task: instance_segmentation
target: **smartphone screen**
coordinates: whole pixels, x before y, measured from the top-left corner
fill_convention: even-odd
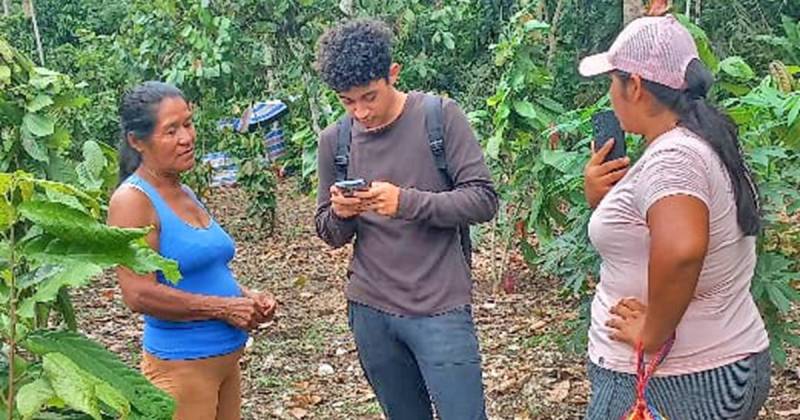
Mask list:
[[[625,134],[620,124],[613,111],[600,111],[592,116],[593,134],[595,142],[595,151],[600,150],[606,142],[613,138],[614,144],[612,149],[606,157],[605,162],[621,158],[627,155],[625,140]]]

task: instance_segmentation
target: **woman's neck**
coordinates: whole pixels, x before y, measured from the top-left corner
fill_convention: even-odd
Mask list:
[[[646,128],[642,134],[646,140],[646,144],[649,145],[660,136],[676,128],[679,122],[679,118],[674,113],[670,112],[653,118],[644,124]]]
[[[156,170],[149,167],[144,163],[139,166],[136,172],[141,178],[143,178],[156,188],[179,188],[181,184],[179,174]]]

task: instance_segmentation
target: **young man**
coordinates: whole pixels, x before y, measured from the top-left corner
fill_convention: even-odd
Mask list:
[[[354,257],[351,263],[346,293],[349,303],[349,320],[356,342],[361,365],[387,417],[392,420],[432,420],[431,401],[442,420],[486,419],[479,349],[470,307],[472,283],[468,255],[463,245],[465,226],[492,220],[497,210],[497,197],[479,145],[463,112],[455,102],[415,92],[404,93],[395,88],[401,66],[391,60],[392,33],[378,21],[358,20],[333,28],[320,38],[317,55],[317,68],[322,79],[337,93],[348,114],[341,121],[323,130],[319,145],[316,227],[318,235],[332,247],[341,247],[355,239]],[[335,186],[336,179],[371,181],[371,186],[351,193]],[[438,135],[443,141],[443,149],[435,141]]]

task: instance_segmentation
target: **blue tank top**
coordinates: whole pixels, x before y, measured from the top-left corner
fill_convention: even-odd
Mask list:
[[[241,297],[242,292],[228,265],[235,255],[235,244],[229,235],[211,217],[209,226],[205,228],[194,227],[183,220],[170,208],[153,186],[134,173],[124,182],[146,194],[154,207],[160,223],[159,242],[161,256],[177,261],[182,277],[176,286],[166,280],[161,272],[155,273],[160,283],[188,293],[225,297]],[[247,333],[221,320],[209,320],[180,322],[163,320],[145,314],[144,320],[143,346],[146,351],[162,360],[187,360],[211,357],[230,353],[243,347],[248,337]],[[200,207],[204,207],[195,199]]]

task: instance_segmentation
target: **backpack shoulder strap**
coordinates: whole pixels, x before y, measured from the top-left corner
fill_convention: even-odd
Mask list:
[[[449,172],[445,151],[445,135],[443,121],[443,102],[441,97],[429,94],[424,96],[424,101],[425,121],[429,144],[436,166],[449,189],[453,189],[455,185],[454,181]],[[459,239],[463,254],[468,267],[472,268],[472,248],[469,224],[458,226]]]
[[[347,179],[347,175],[349,163],[349,156],[351,139],[352,117],[348,115],[346,115],[337,122],[337,136],[336,153],[334,159],[336,181],[343,181]]]
[[[445,137],[443,121],[443,105],[442,98],[434,95],[426,94],[424,97],[425,122],[429,145],[437,168],[440,172],[448,187],[452,188],[454,183],[449,173],[447,161],[445,153]]]

